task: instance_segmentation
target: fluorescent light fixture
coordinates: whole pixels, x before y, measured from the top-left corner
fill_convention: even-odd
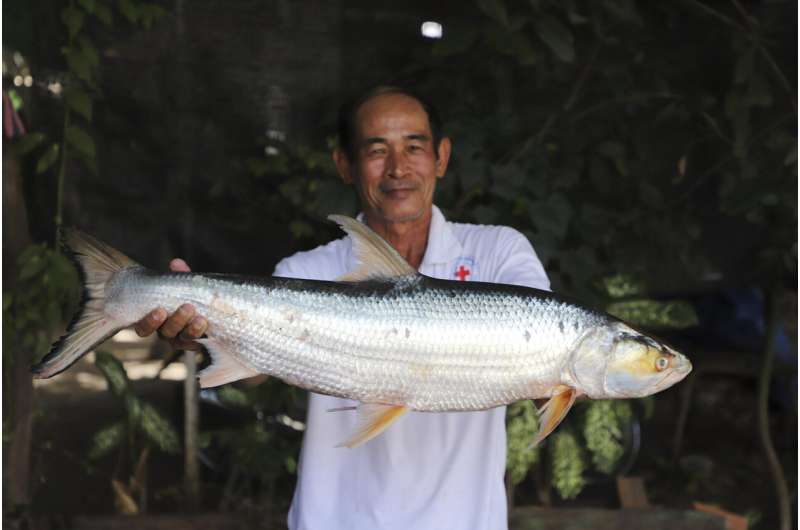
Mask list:
[[[438,39],[442,38],[443,32],[443,28],[441,24],[437,22],[431,21],[426,21],[422,23],[421,32],[424,37],[434,39]]]

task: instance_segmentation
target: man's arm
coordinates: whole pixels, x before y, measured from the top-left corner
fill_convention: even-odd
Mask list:
[[[156,331],[171,344],[174,349],[193,350],[201,349],[195,339],[200,338],[206,332],[208,325],[207,321],[203,316],[198,315],[193,305],[187,303],[180,306],[172,315],[168,315],[166,310],[162,308],[156,308],[134,325],[134,329],[140,337],[146,337]],[[181,259],[174,259],[170,262],[169,269],[174,272],[190,272],[189,266]]]

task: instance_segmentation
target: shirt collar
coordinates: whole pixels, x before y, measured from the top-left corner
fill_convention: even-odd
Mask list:
[[[421,267],[439,263],[447,263],[459,257],[462,253],[463,247],[452,231],[444,216],[440,210],[436,205],[432,205],[432,216],[429,230],[427,248],[422,262]],[[364,216],[363,212],[356,217],[358,221],[363,222]]]

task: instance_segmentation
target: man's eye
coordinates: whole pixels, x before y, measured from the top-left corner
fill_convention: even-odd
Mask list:
[[[368,151],[368,156],[373,156],[385,154],[385,149],[380,148],[376,148]]]
[[[423,150],[423,147],[419,145],[415,145],[413,144],[409,146],[409,150],[413,152],[418,152]]]

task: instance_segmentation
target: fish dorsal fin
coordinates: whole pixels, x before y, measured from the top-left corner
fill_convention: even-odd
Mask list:
[[[337,447],[343,447],[354,448],[377,436],[409,410],[407,407],[400,405],[391,405],[362,403],[357,407],[358,415],[356,429],[349,439],[339,444]]]
[[[539,411],[539,429],[536,437],[531,446],[535,446],[545,438],[559,425],[573,405],[577,396],[578,392],[574,389],[565,385],[559,385],[554,391],[552,396]]]
[[[339,215],[331,215],[327,218],[337,223],[352,239],[354,252],[358,263],[356,269],[339,278],[338,281],[361,281],[371,279],[383,279],[417,275],[417,271],[386,241],[364,224],[350,217]]]
[[[198,373],[198,377],[201,388],[205,388],[214,387],[254,376],[259,374],[259,372],[242,364],[236,358],[226,345],[220,341],[212,338],[201,338],[195,340],[205,347],[209,353],[212,361],[210,365]]]

